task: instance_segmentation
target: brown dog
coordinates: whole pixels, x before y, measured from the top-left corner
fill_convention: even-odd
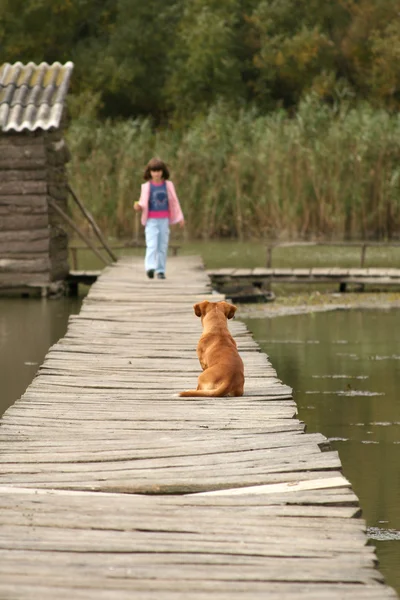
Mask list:
[[[228,329],[227,319],[232,319],[238,307],[224,301],[213,303],[205,301],[194,305],[194,313],[201,318],[203,332],[197,346],[197,354],[203,371],[198,378],[198,385],[196,390],[181,391],[180,396],[188,397],[193,396],[218,397],[227,396],[242,396],[244,388],[244,368],[242,360],[238,353],[236,344]]]

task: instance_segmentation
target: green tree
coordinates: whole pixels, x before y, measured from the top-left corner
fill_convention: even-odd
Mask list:
[[[207,113],[213,105],[223,105],[226,110],[255,107],[263,114],[281,105],[296,110],[301,99],[311,92],[330,102],[345,96],[355,102],[365,98],[376,106],[397,110],[400,105],[400,72],[398,68],[400,52],[399,0],[243,0],[147,0],[0,0],[0,62],[48,62],[73,60],[75,67],[69,99],[73,114],[107,117],[151,116],[157,125],[173,120],[184,123]]]
[[[333,100],[346,94],[355,99],[371,98],[378,105],[399,106],[399,78],[396,66],[400,51],[399,0],[333,0],[327,3],[316,0],[262,0],[253,14],[251,20],[259,39],[259,49],[254,56],[254,61],[259,71],[257,82],[257,98],[259,105],[267,108],[279,100],[286,106],[296,106],[302,97],[312,91],[322,98]]]
[[[38,63],[45,61],[50,63],[56,61],[62,62],[74,59],[81,59],[82,55],[94,44],[98,46],[102,39],[104,45],[108,32],[108,28],[115,15],[115,6],[116,0],[1,0],[0,7],[0,58],[1,62],[30,61]]]
[[[105,114],[115,116],[120,115],[125,116],[139,114],[151,115],[158,121],[165,116],[165,106],[164,89],[167,78],[167,65],[170,48],[174,45],[176,30],[181,14],[181,0],[171,0],[167,3],[163,0],[154,0],[147,2],[140,0],[117,0],[117,15],[106,51],[104,62],[103,78],[100,79],[104,92]]]
[[[254,73],[251,56],[251,45],[247,15],[258,2],[247,0],[226,0],[222,3],[216,0],[184,0],[183,14],[178,26],[176,43],[170,53],[169,68],[169,77],[166,88],[166,92],[171,108],[178,117],[194,116],[200,113],[204,114],[210,106],[222,100],[229,106],[238,106],[252,99],[251,84]]]
[[[27,63],[32,61],[38,64],[43,61],[47,63],[73,61],[75,66],[74,75],[71,82],[71,92],[76,97],[81,97],[85,100],[76,102],[79,111],[87,103],[94,98],[99,86],[96,84],[102,71],[102,65],[116,12],[116,0],[2,0],[0,6],[0,62],[20,62]],[[99,104],[100,96],[95,100]]]
[[[398,0],[351,0],[341,0],[351,16],[351,21],[346,30],[342,32],[342,41],[341,45],[343,60],[347,67],[348,78],[352,81],[358,97],[368,98],[376,106],[396,109],[400,108],[400,75],[398,67],[400,55],[400,31],[399,14],[400,6]]]
[[[341,33],[351,19],[340,1],[322,3],[317,0],[262,0],[254,12],[251,20],[259,39],[259,49],[254,56],[254,62],[259,71],[257,86],[258,103],[265,108],[271,108],[271,104],[281,103],[288,107],[296,105],[302,96],[314,90],[322,97],[331,97],[339,79],[343,76],[340,72],[340,45]]]

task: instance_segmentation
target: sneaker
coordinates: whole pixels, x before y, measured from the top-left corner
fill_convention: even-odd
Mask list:
[[[153,269],[151,269],[147,271],[147,277],[151,279],[154,278],[154,274],[155,270]]]
[[[163,272],[159,272],[157,275],[158,279],[166,279],[165,274]]]

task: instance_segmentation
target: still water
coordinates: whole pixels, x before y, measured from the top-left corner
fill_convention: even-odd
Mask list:
[[[64,335],[67,328],[69,315],[79,313],[81,300],[76,298],[63,298],[55,300],[36,298],[0,298],[0,415],[23,394],[27,387],[31,382],[50,347]]]
[[[387,582],[400,593],[400,347],[399,339],[400,311],[367,311],[350,310],[266,319],[249,319],[246,323],[263,350],[267,353],[280,379],[293,388],[300,419],[306,423],[308,432],[319,432],[330,438],[332,447],[339,451],[344,474],[350,481],[359,499],[368,528],[369,535],[377,549],[381,571]]]

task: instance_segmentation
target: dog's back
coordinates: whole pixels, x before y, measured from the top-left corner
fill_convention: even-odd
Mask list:
[[[196,390],[188,390],[180,393],[180,396],[206,396],[210,397],[233,396],[242,396],[244,391],[244,369],[243,362],[237,350],[236,343],[229,331],[227,324],[227,319],[233,318],[237,307],[226,302],[212,303],[205,301],[194,305],[195,314],[201,318],[203,327],[203,333],[198,343],[197,353],[203,372],[198,379],[198,386]]]

